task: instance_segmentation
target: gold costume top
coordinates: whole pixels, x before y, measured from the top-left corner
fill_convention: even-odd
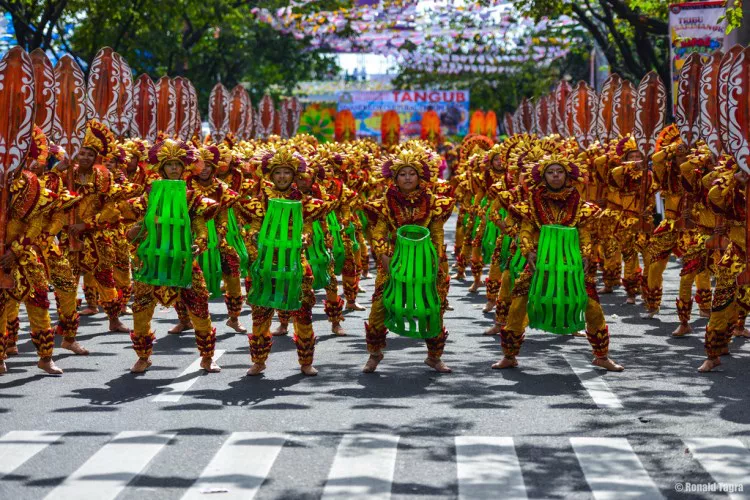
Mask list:
[[[444,233],[443,226],[451,214],[456,200],[435,194],[423,186],[408,194],[403,194],[396,185],[391,185],[383,197],[373,200],[366,204],[364,208],[370,220],[376,221],[372,231],[372,249],[378,259],[384,255],[390,256],[393,252],[397,229],[405,225],[417,225],[426,227],[430,230],[432,242],[439,257],[444,255]]]
[[[573,187],[565,187],[556,192],[549,190],[544,184],[532,189],[526,201],[511,205],[511,209],[522,220],[519,235],[521,252],[526,256],[532,252],[536,252],[538,247],[540,231],[542,226],[552,224],[578,228],[582,258],[590,258],[592,251],[592,240],[588,225],[598,214],[600,209],[594,204],[584,201],[577,189]]]
[[[6,231],[6,249],[10,249],[16,257],[16,263],[11,271],[11,275],[14,279],[14,287],[8,291],[13,298],[19,301],[23,301],[33,289],[43,289],[46,293],[46,284],[45,269],[38,257],[36,247],[44,228],[45,219],[58,205],[57,196],[49,190],[43,187],[36,175],[26,170],[22,170],[16,174],[10,185],[9,190],[10,197],[8,209],[8,221]]]

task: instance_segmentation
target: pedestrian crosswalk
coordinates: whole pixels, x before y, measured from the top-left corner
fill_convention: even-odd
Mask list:
[[[0,436],[0,454],[3,458],[0,480],[0,498],[45,498],[49,500],[137,498],[142,476],[149,476],[149,491],[157,490],[161,482],[174,489],[175,477],[159,479],[161,469],[197,471],[176,479],[179,491],[164,496],[194,500],[213,494],[224,500],[302,496],[306,498],[339,499],[389,499],[399,483],[413,484],[410,478],[399,477],[401,453],[409,456],[411,446],[404,442],[418,438],[376,433],[313,436],[305,433],[291,434],[243,431],[227,433],[213,432],[217,446],[196,445],[194,432],[136,430],[91,437],[100,440],[95,447],[78,445],[89,434],[76,432],[12,431]],[[456,473],[453,477],[434,477],[432,484],[446,484],[445,498],[457,497],[462,500],[501,498],[524,499],[534,496],[555,496],[556,481],[538,485],[540,464],[518,444],[525,438],[483,436],[445,436],[443,449],[451,451]],[[664,477],[659,466],[641,460],[628,439],[615,437],[569,437],[563,448],[569,449],[576,462],[558,457],[568,470],[577,462],[589,494],[597,500],[637,498],[652,499],[668,496],[679,488]],[[699,472],[694,481],[704,480],[733,486],[732,498],[746,498],[750,493],[750,453],[744,440],[723,438],[684,438],[676,446],[687,449]],[[317,470],[318,491],[295,492],[297,478]],[[300,447],[315,448],[319,463],[302,463],[295,452]],[[183,447],[178,455],[164,453],[171,446]],[[280,482],[270,487],[281,495],[262,494],[265,487]],[[168,462],[184,456],[189,461],[182,465]],[[86,449],[86,456],[80,456],[79,449]],[[534,495],[529,494],[528,486],[534,487]]]

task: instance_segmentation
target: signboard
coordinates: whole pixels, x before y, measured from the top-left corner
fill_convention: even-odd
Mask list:
[[[387,110],[395,110],[399,115],[401,126],[401,136],[416,137],[420,135],[422,114],[430,109],[436,111],[440,118],[442,135],[467,135],[469,130],[469,91],[443,90],[405,91],[391,90],[393,91],[364,91],[342,92],[338,93],[337,110],[351,109],[356,121],[358,137],[381,137],[381,117]]]
[[[713,0],[685,3],[671,4],[669,11],[671,76],[673,104],[676,103],[677,90],[676,86],[680,71],[684,62],[691,53],[698,52],[706,56],[718,49],[724,49],[726,21],[719,22],[719,18],[725,14],[725,0]]]

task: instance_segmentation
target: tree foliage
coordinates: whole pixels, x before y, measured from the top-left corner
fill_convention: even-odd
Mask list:
[[[0,0],[0,5],[11,13],[18,43],[27,49],[60,47],[76,56],[83,64],[90,62],[101,47],[109,46],[122,55],[137,73],[145,72],[155,78],[165,75],[188,77],[196,85],[204,112],[207,107],[207,97],[216,81],[221,81],[229,88],[241,82],[246,83],[254,102],[258,102],[263,93],[271,89],[276,93],[290,93],[297,82],[327,74],[335,70],[335,65],[319,51],[311,50],[306,40],[283,34],[256,20],[249,10],[260,5],[272,8],[286,6],[289,2],[282,0],[176,0],[166,2],[158,0],[133,0],[116,2],[71,0]],[[334,8],[340,2],[333,0],[311,3],[309,9]],[[62,23],[74,23],[74,29],[65,37]],[[58,37],[52,44],[53,31]]]
[[[535,18],[569,16],[580,23],[589,33],[593,41],[606,57],[612,71],[638,82],[649,70],[656,70],[664,82],[669,82],[669,54],[668,2],[663,0],[513,0],[514,4],[525,14]]]

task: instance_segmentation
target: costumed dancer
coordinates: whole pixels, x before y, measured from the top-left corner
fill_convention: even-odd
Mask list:
[[[699,372],[710,372],[721,364],[720,356],[729,354],[729,344],[732,338],[732,331],[737,321],[741,301],[747,307],[750,303],[750,286],[738,287],[737,278],[746,270],[746,187],[748,180],[748,175],[738,167],[734,159],[730,159],[720,171],[708,193],[707,201],[710,208],[719,216],[723,217],[728,230],[727,234],[729,242],[720,259],[714,266],[716,282],[713,293],[711,314],[706,330],[704,343],[706,359],[699,368]]]
[[[327,251],[332,254],[333,243],[330,231],[327,225],[326,217],[337,201],[327,194],[321,183],[325,178],[325,170],[315,154],[309,155],[310,163],[305,171],[297,173],[295,180],[297,187],[304,195],[327,202],[329,207],[324,216],[317,221],[321,226],[324,236]],[[333,258],[330,258],[327,270],[329,281],[325,288],[326,296],[324,303],[324,311],[331,325],[331,331],[337,335],[345,337],[346,333],[340,323],[344,321],[343,311],[344,301],[338,294],[338,281],[334,271],[334,265]]]
[[[584,260],[584,270],[588,265],[588,260],[591,256],[592,245],[587,226],[597,214],[599,208],[584,201],[572,183],[580,179],[578,167],[560,155],[554,155],[534,165],[532,169],[533,180],[536,185],[532,190],[527,202],[513,205],[510,209],[519,212],[522,219],[519,240],[520,247],[527,260],[527,265],[513,286],[513,297],[506,325],[501,329],[501,341],[504,357],[491,366],[496,369],[518,367],[517,357],[523,344],[529,289],[536,262],[540,231],[543,225],[553,224],[577,228],[579,232],[581,254]],[[588,300],[585,311],[587,337],[592,347],[594,356],[593,364],[611,371],[623,371],[622,367],[609,358],[609,333],[593,282],[587,273],[586,288]]]
[[[9,190],[8,218],[4,253],[0,258],[0,266],[13,280],[13,287],[9,289],[0,289],[0,325],[7,325],[6,315],[9,310],[18,310],[14,303],[25,303],[31,329],[31,338],[39,356],[38,367],[51,375],[60,375],[64,372],[52,360],[54,345],[54,331],[51,327],[49,312],[48,286],[47,271],[42,259],[42,251],[39,246],[44,229],[43,225],[50,212],[56,209],[58,202],[56,195],[42,186],[37,177],[28,170],[18,168],[7,186]],[[5,351],[8,334],[4,331],[0,341],[0,374],[6,373]]]
[[[669,260],[669,256],[673,253],[680,258],[681,253],[678,243],[681,231],[679,222],[681,221],[684,192],[681,182],[680,166],[687,161],[688,149],[681,139],[676,125],[672,124],[661,131],[657,140],[655,152],[652,157],[654,177],[658,185],[664,204],[664,218],[651,236],[648,249],[651,259],[648,269],[648,297],[644,297],[648,318],[653,318],[658,314],[661,305],[663,290],[663,275]],[[706,283],[699,283],[699,289],[703,285]]]
[[[206,223],[215,216],[219,209],[219,204],[202,196],[194,190],[186,190],[186,199],[190,228],[184,227],[184,231],[192,230],[194,236],[192,248],[185,250],[193,253],[187,264],[193,269],[188,288],[150,284],[140,279],[137,272],[134,287],[133,319],[134,323],[131,339],[138,359],[131,369],[131,373],[143,373],[150,367],[155,334],[151,327],[151,322],[157,302],[166,307],[171,307],[179,300],[187,309],[190,320],[194,327],[197,347],[201,358],[200,367],[207,372],[218,372],[222,369],[213,361],[216,339],[216,332],[212,325],[208,307],[209,295],[201,269],[194,257],[206,250],[208,234]],[[149,164],[163,180],[182,181],[191,173],[189,169],[201,166],[198,151],[190,145],[169,138],[155,144],[149,151]],[[138,197],[121,204],[125,220],[137,221],[128,232],[128,238],[138,247],[147,243],[142,239],[157,236],[148,234],[146,229],[152,222],[157,232],[159,220],[145,221],[152,190],[148,190]],[[180,200],[162,199],[161,205]],[[134,268],[138,271],[143,263],[136,261]]]
[[[711,274],[708,264],[708,252],[707,243],[711,238],[717,225],[716,215],[706,204],[708,192],[712,183],[718,175],[714,169],[716,165],[712,154],[705,145],[699,145],[688,157],[688,161],[680,165],[682,187],[685,193],[685,200],[690,202],[684,203],[682,217],[683,227],[678,244],[682,254],[682,268],[680,274],[679,292],[676,301],[679,324],[672,334],[676,337],[683,336],[691,332],[690,322],[693,302],[692,287],[695,282],[697,286],[695,299],[698,304],[701,317],[710,318],[712,293],[711,286]]]
[[[122,307],[114,276],[114,248],[112,227],[118,223],[120,214],[116,206],[117,187],[111,173],[102,165],[96,163],[99,158],[103,159],[115,153],[114,137],[109,129],[103,124],[95,120],[87,122],[84,140],[77,158],[73,174],[75,194],[83,196],[75,211],[75,223],[69,226],[69,235],[63,235],[62,244],[66,247],[74,278],[77,285],[81,277],[88,275],[88,279],[84,279],[85,290],[100,301],[109,319],[109,332],[128,332],[129,330],[119,319]],[[71,246],[71,238],[81,243],[80,251]]]
[[[366,339],[369,358],[363,369],[364,373],[373,373],[384,356],[382,351],[386,348],[387,329],[385,325],[386,313],[382,295],[390,278],[390,264],[397,230],[404,225],[418,225],[429,229],[431,240],[440,261],[444,252],[444,225],[452,212],[455,201],[432,193],[428,188],[431,177],[428,163],[415,152],[401,151],[395,158],[384,161],[382,166],[383,176],[393,181],[383,197],[369,202],[365,207],[370,223],[374,225],[372,231],[372,242],[378,268],[369,319],[365,324]],[[438,372],[447,373],[452,371],[441,359],[448,334],[446,327],[442,326],[439,336],[426,339],[428,354],[425,363]],[[437,277],[438,283],[445,278],[439,267]],[[443,306],[439,314],[442,320]]]
[[[312,234],[311,222],[324,216],[328,207],[326,202],[302,194],[294,184],[295,176],[305,172],[307,168],[304,158],[288,146],[282,146],[277,149],[271,148],[259,151],[253,161],[257,161],[266,181],[262,187],[258,197],[242,200],[236,205],[238,215],[251,226],[249,230],[251,239],[257,239],[269,207],[269,200],[276,199],[298,201],[302,204],[303,234]],[[314,376],[319,372],[312,366],[316,339],[312,325],[312,308],[315,303],[315,296],[312,289],[313,275],[303,250],[300,255],[299,267],[302,271],[301,289],[288,292],[300,294],[301,307],[291,313],[294,327],[294,341],[297,347],[298,361],[303,375]],[[252,376],[261,374],[266,369],[266,362],[273,343],[270,328],[275,308],[253,302],[252,315],[252,333],[248,335],[252,364],[246,374]],[[249,301],[256,287],[260,295],[262,285],[253,281]],[[259,248],[254,248],[251,253],[257,262]],[[279,230],[292,232],[292,224],[287,228],[279,228]]]

